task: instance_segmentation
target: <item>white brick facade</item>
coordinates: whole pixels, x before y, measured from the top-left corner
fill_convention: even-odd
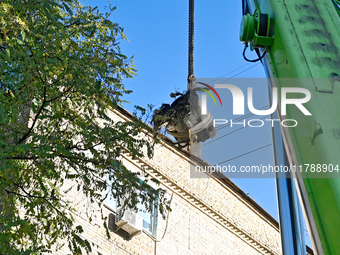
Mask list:
[[[84,229],[83,237],[87,238],[90,242],[95,244],[92,255],[126,255],[130,254],[161,255],[173,254],[180,255],[222,254],[231,255],[281,254],[280,239],[278,227],[278,223],[253,201],[241,191],[228,179],[220,179],[210,176],[203,178],[190,178],[190,158],[188,154],[179,150],[166,142],[156,145],[153,158],[132,160],[127,153],[121,156],[125,166],[132,171],[140,171],[141,167],[145,168],[147,173],[159,180],[163,189],[167,190],[169,196],[173,195],[171,206],[172,210],[168,219],[163,220],[159,214],[158,218],[156,238],[144,232],[128,240],[110,231],[111,239],[107,239],[99,212],[96,219],[89,223],[84,209],[86,203],[77,193],[75,188],[67,194],[76,201],[75,205],[79,213],[76,217],[77,223],[82,225]],[[124,111],[115,111],[113,118],[119,120],[127,120],[130,116]],[[68,254],[66,246],[53,254]],[[114,212],[105,207],[104,212],[106,216]]]

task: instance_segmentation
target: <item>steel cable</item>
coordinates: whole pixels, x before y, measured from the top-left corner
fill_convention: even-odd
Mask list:
[[[189,32],[188,51],[188,79],[190,79],[192,77],[194,77],[194,0],[189,0]]]

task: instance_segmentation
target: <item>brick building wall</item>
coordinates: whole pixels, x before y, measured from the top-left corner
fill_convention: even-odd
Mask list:
[[[92,254],[101,255],[156,254],[160,255],[171,254],[198,254],[254,255],[259,254],[281,254],[280,239],[278,223],[251,199],[234,185],[231,181],[202,173],[204,178],[190,178],[190,156],[166,142],[156,145],[153,159],[144,158],[132,160],[128,153],[121,155],[125,166],[132,171],[140,171],[141,167],[149,174],[160,181],[161,187],[167,191],[168,197],[172,196],[171,206],[172,210],[164,220],[159,214],[157,225],[157,237],[145,231],[130,240],[110,230],[110,239],[108,240],[98,208],[91,208],[88,201],[80,196],[76,189],[72,189],[67,193],[68,197],[74,201],[74,206],[79,210],[75,216],[77,223],[82,225],[84,229],[82,236],[94,244]],[[129,114],[122,109],[113,113],[112,118],[122,121],[129,120]],[[90,224],[88,220],[88,210],[95,210],[96,216]],[[68,254],[67,246],[65,246],[53,253],[59,255]],[[115,211],[103,206],[104,215],[114,215]],[[66,183],[65,190],[72,186],[72,183]]]

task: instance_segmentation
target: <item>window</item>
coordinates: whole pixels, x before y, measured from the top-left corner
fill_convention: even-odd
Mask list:
[[[145,230],[152,234],[153,236],[157,236],[156,235],[158,212],[157,203],[158,205],[158,199],[155,199],[157,200],[153,202],[151,212],[147,211],[144,204],[140,203],[138,205],[138,210],[137,214],[143,219],[143,230]],[[105,206],[113,211],[117,211],[117,199],[112,198],[111,199],[109,195],[104,202]],[[142,182],[141,179],[140,182]]]
[[[141,216],[143,219],[143,228],[156,237],[157,214],[157,205],[156,207],[157,201],[154,201],[152,207],[152,211],[150,212],[148,212],[143,204],[139,204],[138,206],[138,210],[137,214]]]

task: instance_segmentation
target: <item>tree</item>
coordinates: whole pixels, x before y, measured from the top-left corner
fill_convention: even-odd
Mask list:
[[[107,14],[100,13],[96,8],[85,7],[75,0],[5,0],[0,2],[0,191],[0,254],[35,254],[49,251],[59,238],[66,240],[73,254],[81,254],[82,250],[91,251],[91,244],[80,237],[83,227],[75,225],[72,214],[75,210],[66,198],[63,183],[70,180],[78,184],[76,188],[94,203],[101,204],[105,198],[104,194],[116,197],[125,194],[130,198],[124,202],[127,206],[136,208],[137,201],[142,201],[151,211],[151,203],[158,195],[160,202],[159,207],[162,214],[169,208],[164,198],[164,191],[160,189],[154,190],[144,183],[139,182],[138,175],[130,172],[118,158],[124,149],[129,151],[133,157],[145,157],[143,151],[147,151],[147,156],[152,157],[153,144],[146,139],[141,138],[142,129],[148,128],[136,117],[132,122],[114,122],[108,114],[123,102],[122,95],[132,92],[123,87],[123,79],[132,77],[136,72],[131,60],[120,52],[119,41],[126,39],[122,28],[117,24],[110,21],[109,17],[114,9],[109,6]]]

